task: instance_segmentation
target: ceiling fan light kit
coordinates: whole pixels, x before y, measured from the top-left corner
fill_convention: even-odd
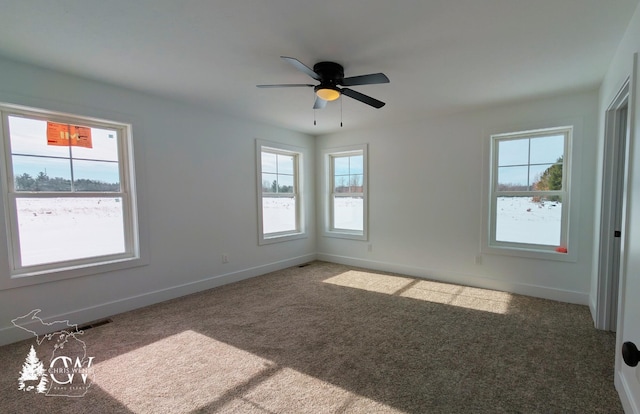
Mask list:
[[[319,85],[315,87],[315,92],[318,98],[322,99],[326,101],[333,101],[338,99],[341,95],[339,90],[335,87]]]
[[[344,78],[344,68],[340,64],[333,62],[322,62],[316,63],[312,69],[305,65],[297,59],[285,56],[281,56],[281,58],[312,78],[320,82],[318,85],[304,84],[287,84],[265,85],[257,85],[257,87],[262,88],[297,87],[314,87],[316,98],[313,108],[318,109],[324,108],[328,102],[337,100],[342,94],[376,108],[384,107],[385,103],[369,96],[348,88],[338,86],[350,86],[374,84],[389,83],[388,77],[382,73],[377,73]]]

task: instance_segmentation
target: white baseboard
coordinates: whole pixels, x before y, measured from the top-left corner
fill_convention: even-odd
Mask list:
[[[243,280],[312,261],[316,259],[316,254],[309,254],[289,259],[215,276],[197,281],[162,289],[101,304],[49,317],[38,315],[46,323],[63,320],[68,320],[70,323],[80,325],[125,312],[179,297]],[[12,325],[0,329],[0,346],[28,339],[34,336],[28,332]],[[12,319],[18,317],[23,315],[13,315]]]
[[[518,294],[584,305],[589,305],[590,301],[587,293],[569,291],[539,286],[493,279],[463,274],[455,274],[393,263],[375,261],[322,253],[305,255],[289,259],[211,277],[197,281],[175,286],[117,300],[45,318],[43,317],[44,322],[51,322],[59,320],[66,320],[79,325],[171,299],[228,284],[315,260],[319,260],[382,271],[392,272],[421,278],[509,292]],[[13,326],[0,328],[0,346],[31,338],[32,334]]]
[[[409,266],[394,263],[375,261],[323,253],[317,253],[317,259],[330,262],[365,268],[373,270],[392,272],[431,280],[502,291],[529,296],[576,304],[589,305],[589,293],[571,291],[515,282],[494,279],[465,274],[445,272],[433,269]]]
[[[639,414],[640,412],[635,402],[632,397],[632,394],[630,390],[629,385],[620,371],[616,371],[615,374],[614,384],[617,391],[625,413],[630,414]]]

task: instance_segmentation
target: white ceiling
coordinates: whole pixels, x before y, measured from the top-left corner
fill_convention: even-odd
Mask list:
[[[280,59],[281,55],[294,57],[311,67],[318,61],[329,60],[343,64],[346,77],[383,71],[391,80],[390,84],[351,87],[388,103],[378,110],[346,97],[343,101],[343,123],[347,129],[433,116],[483,105],[596,87],[603,76],[639,0],[327,0],[321,1],[285,0],[1,0],[0,5],[0,54],[9,58],[139,90],[205,105],[220,111],[312,134],[322,134],[340,129],[340,100],[316,112],[318,125],[313,127],[312,88],[258,89],[255,84],[316,82]]]

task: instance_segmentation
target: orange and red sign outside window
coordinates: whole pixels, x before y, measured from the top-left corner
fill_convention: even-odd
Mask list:
[[[77,146],[87,148],[92,148],[91,128],[73,125],[47,122],[47,144],[54,146]]]

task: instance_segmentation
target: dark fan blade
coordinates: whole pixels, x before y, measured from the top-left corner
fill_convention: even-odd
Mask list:
[[[311,77],[316,80],[320,80],[320,76],[310,68],[305,65],[296,59],[291,57],[281,56],[282,59],[288,62],[294,66],[295,68],[304,73],[305,73]]]
[[[373,74],[363,75],[344,78],[338,85],[349,86],[361,85],[370,84],[375,84],[388,83],[390,82],[387,76],[382,73],[377,73]]]
[[[272,84],[270,85],[255,85],[259,88],[274,88],[293,87],[312,87],[316,85],[308,84]]]
[[[316,96],[316,99],[314,103],[313,109],[322,109],[326,107],[327,103],[327,101]]]
[[[385,104],[384,102],[380,101],[356,91],[346,88],[342,88],[341,93],[352,98],[362,102],[376,108],[382,108]]]

